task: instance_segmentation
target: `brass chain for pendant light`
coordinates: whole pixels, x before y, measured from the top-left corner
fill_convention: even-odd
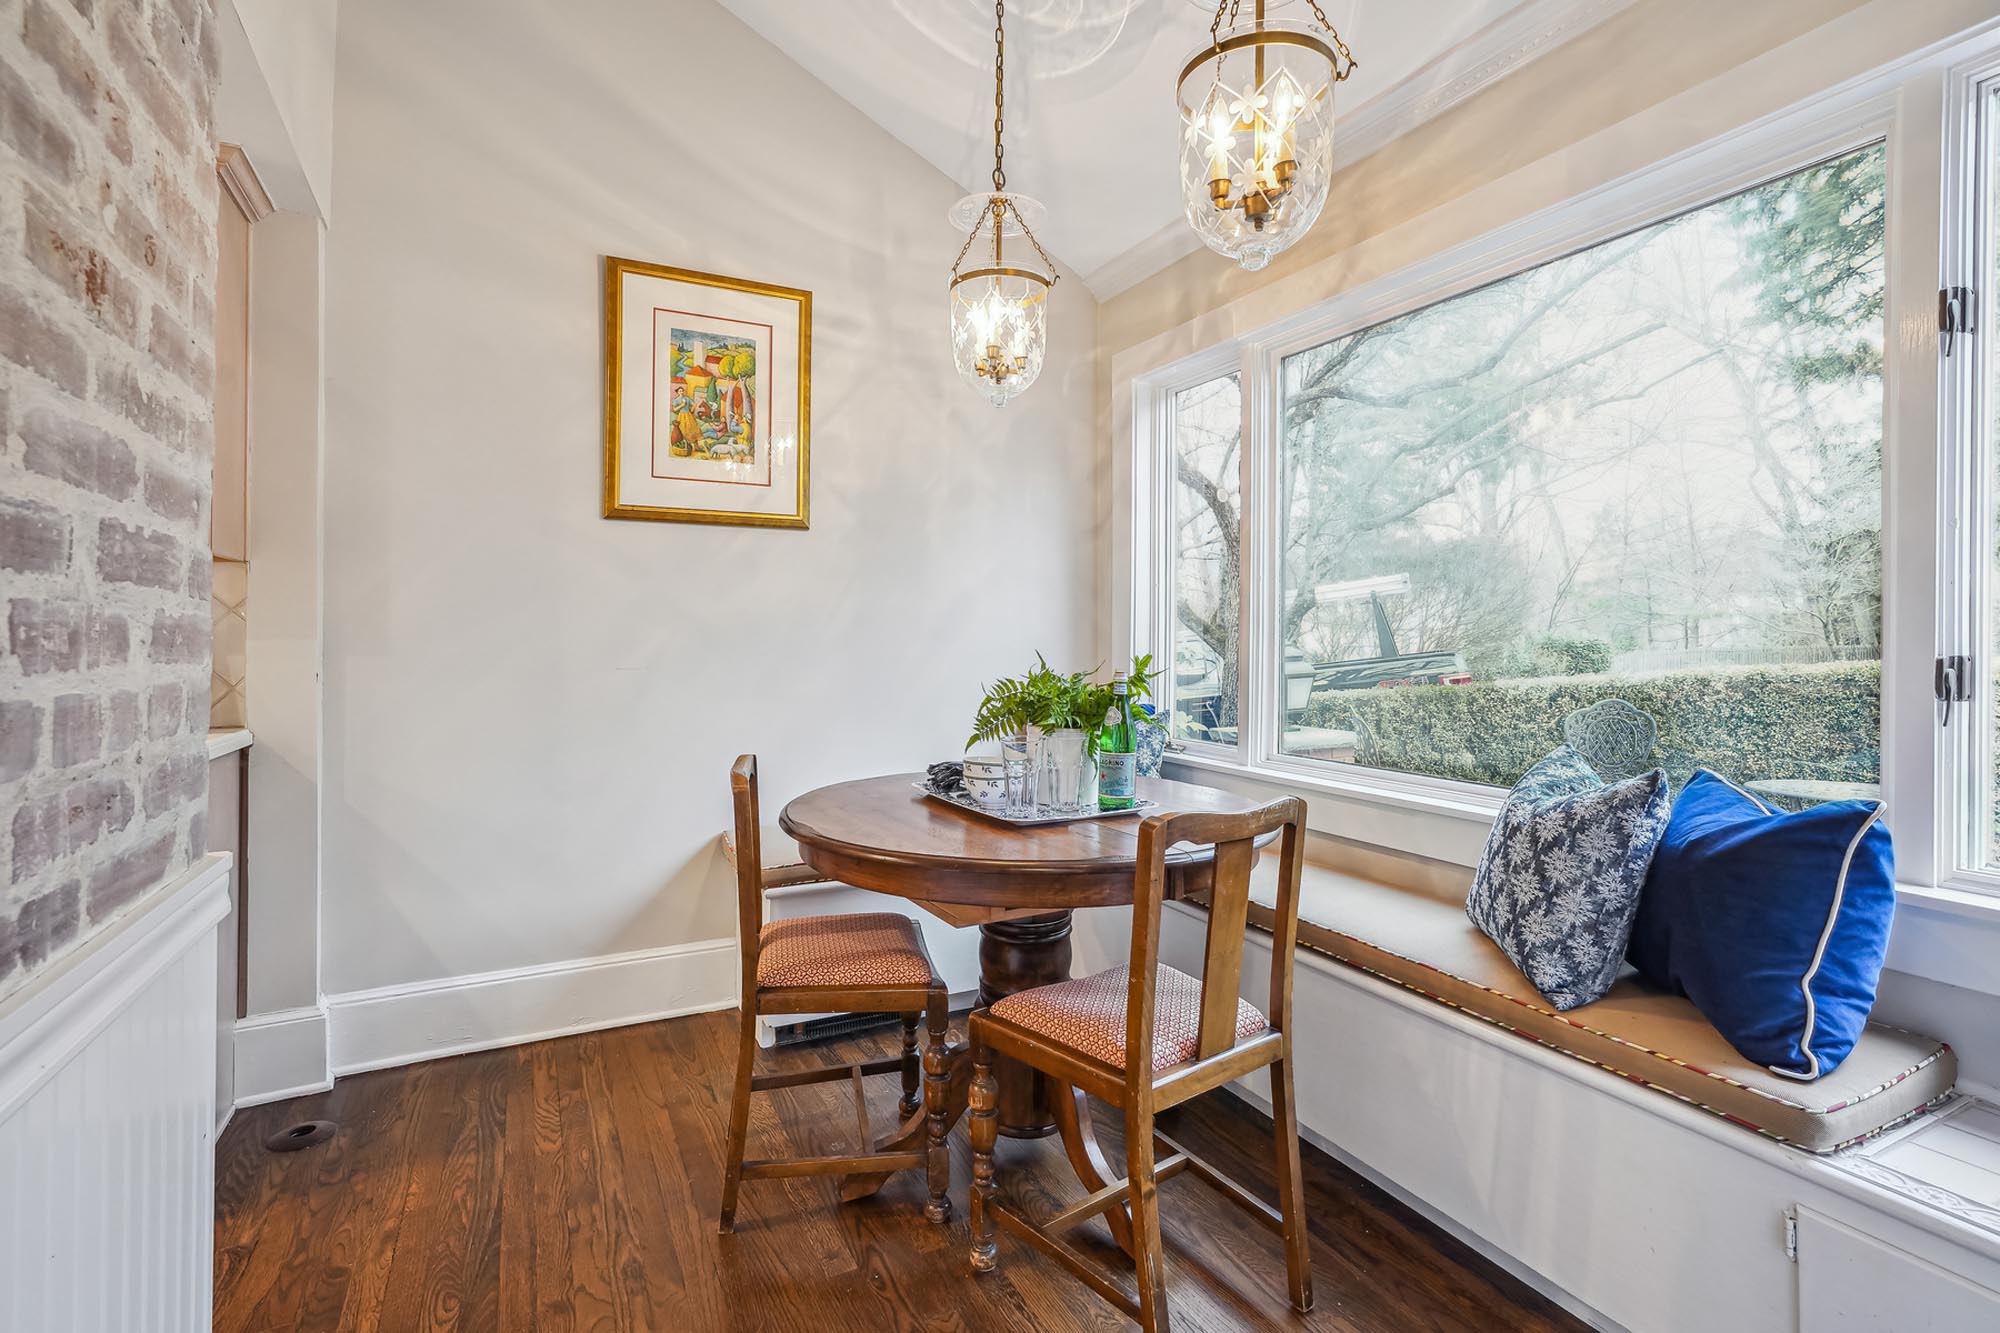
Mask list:
[[[1227,26],[1233,28],[1236,24],[1238,11],[1240,7],[1240,0],[1219,0],[1210,27],[1211,43],[1219,45],[1219,34],[1224,25],[1225,11],[1228,19]]]
[[[1004,192],[1006,180],[1004,168],[1004,59],[1005,53],[1004,30],[1004,0],[996,0],[995,6],[996,26],[994,31],[996,52],[995,81],[994,147],[994,165],[991,178],[995,192]]]
[[[1053,263],[1029,226],[1029,216],[1040,212],[1039,204],[1009,192],[1005,159],[1005,97],[1006,63],[1005,0],[993,0],[994,77],[990,190],[963,197],[950,211],[953,222],[966,230],[949,282],[953,357],[960,377],[999,406],[1034,384],[1040,373],[1046,349],[1046,297],[1057,281]],[[1042,270],[1004,254],[1010,226],[1029,243],[1042,265]],[[991,257],[972,269],[965,268],[968,254],[983,240]]]
[[[1012,212],[1023,236],[1027,239],[1047,271],[1046,285],[1052,287],[1059,281],[1054,262],[1027,225],[1026,220],[1010,200],[997,197],[1005,194],[1006,178],[1004,166],[1004,99],[1005,57],[1004,0],[995,0],[995,73],[994,162],[991,179],[995,197],[992,207],[992,243],[997,267],[1001,250],[1002,231],[1007,213]],[[969,252],[978,235],[976,226],[968,235],[954,263],[954,271]]]
[[[1343,81],[1349,71],[1358,64],[1352,57],[1350,49],[1326,15],[1318,0],[1307,0],[1309,8],[1320,26],[1326,31],[1338,53],[1338,58],[1334,63],[1337,81]],[[1220,50],[1221,42],[1220,34],[1225,26],[1232,29],[1237,25],[1241,0],[1219,0],[1210,25],[1211,44]],[[1261,4],[1257,22],[1262,23]]]
[[[1321,27],[1326,30],[1339,55],[1339,59],[1335,63],[1337,81],[1344,81],[1353,68],[1359,62],[1354,61],[1348,46],[1328,19],[1317,0],[1308,0],[1308,5]]]

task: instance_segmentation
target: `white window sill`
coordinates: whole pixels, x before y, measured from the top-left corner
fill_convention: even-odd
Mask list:
[[[1986,994],[2000,995],[2000,897],[1954,888],[1898,884],[1898,910],[1891,936],[1886,966],[1894,970]]]
[[[1298,768],[1259,767],[1196,752],[1169,753],[1165,756],[1166,765],[1198,769],[1211,774],[1231,775],[1246,781],[1283,788],[1285,794],[1322,795],[1386,805],[1490,825],[1503,804],[1505,791],[1449,781],[1391,774],[1383,770],[1355,769],[1351,772],[1311,772],[1303,761]],[[1325,763],[1326,770],[1340,767]]]
[[[1356,770],[1351,773],[1313,771],[1321,766],[1252,767],[1206,754],[1168,754],[1166,775],[1230,789],[1258,800],[1301,795],[1308,804],[1307,824],[1312,831],[1468,866],[1476,864],[1505,795],[1503,791],[1422,778],[1406,778],[1376,770]]]
[[[2000,895],[1943,886],[1926,886],[1898,882],[1899,904],[1915,906],[1931,912],[1959,917],[1990,925],[2000,925]]]

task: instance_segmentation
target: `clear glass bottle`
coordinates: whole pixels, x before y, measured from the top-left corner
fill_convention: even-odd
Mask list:
[[[1115,675],[1112,687],[1112,702],[1098,736],[1099,807],[1103,810],[1131,809],[1136,801],[1137,733],[1134,722],[1126,672],[1120,671]]]

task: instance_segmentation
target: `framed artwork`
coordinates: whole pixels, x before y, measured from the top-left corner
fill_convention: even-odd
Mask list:
[[[603,515],[612,518],[797,528],[808,527],[811,294],[806,291],[612,257],[605,257],[606,385]]]

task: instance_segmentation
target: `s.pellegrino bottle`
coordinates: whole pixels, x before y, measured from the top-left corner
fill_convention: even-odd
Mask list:
[[[1099,805],[1102,810],[1132,809],[1136,801],[1136,733],[1126,673],[1121,671],[1115,675],[1112,687],[1113,699],[1098,737]]]

